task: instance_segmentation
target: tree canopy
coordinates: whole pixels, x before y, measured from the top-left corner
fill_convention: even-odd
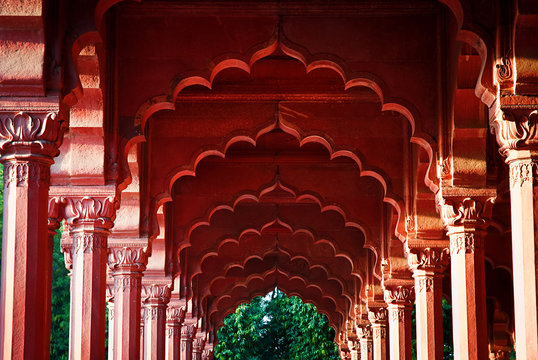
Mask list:
[[[340,359],[337,346],[334,342],[334,330],[330,327],[326,316],[318,313],[316,308],[311,304],[304,304],[298,297],[289,297],[276,288],[265,297],[256,297],[248,304],[239,305],[235,312],[226,317],[224,325],[218,332],[219,341],[215,349],[215,358],[221,360],[251,360],[334,359]]]

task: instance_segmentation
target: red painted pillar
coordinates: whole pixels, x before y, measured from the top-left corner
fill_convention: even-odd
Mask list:
[[[391,360],[412,360],[411,313],[414,298],[414,289],[413,282],[410,278],[406,285],[402,285],[398,284],[385,286],[385,300],[388,305],[389,339],[389,351]]]
[[[384,307],[368,307],[368,317],[371,324],[372,332],[373,356],[373,360],[385,360],[388,358],[387,355],[387,309]]]
[[[194,324],[184,324],[181,329],[181,360],[192,360],[193,341],[197,331],[197,326]]]
[[[144,285],[144,308],[145,312],[144,333],[144,349],[143,360],[165,360],[165,340],[166,306],[170,299],[170,288],[168,284],[152,284],[150,285]]]
[[[439,360],[443,359],[443,327],[442,304],[442,282],[443,274],[449,262],[449,254],[448,243],[445,241],[423,241],[422,247],[410,247],[409,262],[415,281],[416,307],[417,351],[417,360]]]
[[[468,222],[461,226],[450,226],[447,231],[451,241],[450,247],[451,253],[452,311],[453,323],[454,359],[476,360],[488,358],[488,341],[486,307],[486,295],[484,251],[483,238],[486,234],[482,230],[474,227]]]
[[[114,352],[113,359],[117,360],[136,359],[140,359],[140,320],[141,278],[147,262],[147,256],[144,248],[133,243],[129,244],[118,244],[116,243],[109,247],[109,254],[108,261],[114,280],[114,344],[118,344],[114,348]]]
[[[73,265],[71,289],[71,309],[70,354],[71,359],[81,360],[88,359],[104,359],[105,355],[104,343],[105,339],[106,285],[107,239],[115,217],[116,204],[114,196],[97,195],[92,197],[78,195],[82,193],[87,194],[93,192],[87,188],[81,189],[71,188],[72,194],[63,198],[65,202],[65,215],[73,240]]]
[[[193,360],[202,360],[202,354],[205,347],[205,339],[203,338],[195,338],[193,342],[193,351],[192,349],[193,355]]]
[[[52,263],[52,251],[48,228],[48,196],[50,181],[50,167],[53,162],[52,158],[58,154],[58,148],[61,137],[61,123],[57,118],[51,104],[44,104],[28,113],[1,110],[0,115],[0,161],[4,166],[4,209],[2,255],[2,270],[0,308],[0,327],[1,357],[5,359],[48,359],[50,351],[50,330]]]
[[[180,349],[181,329],[185,314],[185,309],[175,304],[169,303],[166,313],[166,342],[165,347],[166,357],[165,355],[166,360],[180,360]]]

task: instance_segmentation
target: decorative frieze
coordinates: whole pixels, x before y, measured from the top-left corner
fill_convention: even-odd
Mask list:
[[[8,187],[14,184],[18,187],[39,186],[43,184],[48,184],[48,180],[50,177],[50,167],[39,162],[17,161],[6,161],[4,164],[4,188]]]
[[[88,253],[92,252],[97,249],[106,249],[107,245],[107,236],[99,233],[79,232],[75,232],[73,235],[73,250],[75,254],[80,252],[84,253]]]
[[[510,188],[521,187],[528,183],[532,185],[535,184],[538,179],[538,164],[533,160],[528,160],[526,161],[515,161],[510,163],[509,178],[510,176]]]
[[[421,277],[417,279],[417,292],[433,292],[434,290],[434,279],[430,277]]]

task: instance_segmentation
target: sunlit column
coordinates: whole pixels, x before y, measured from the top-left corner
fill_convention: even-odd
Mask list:
[[[443,274],[449,262],[449,245],[447,241],[436,240],[417,242],[410,248],[410,253],[408,259],[415,281],[416,307],[417,351],[417,360],[443,359],[443,325],[442,302],[442,282]]]
[[[373,360],[387,360],[387,309],[384,307],[372,307],[368,306],[368,317],[371,324],[372,332],[373,356]]]
[[[184,324],[181,329],[181,360],[192,360],[193,341],[197,331],[197,327],[196,324]]]
[[[405,285],[399,284],[385,286],[385,300],[388,305],[389,339],[389,351],[391,360],[412,360],[411,315],[412,306],[414,299],[414,281],[410,279]]]
[[[184,321],[185,311],[184,307],[181,307],[170,302],[167,309],[166,314],[166,335],[167,337],[165,347],[166,356],[166,360],[180,360],[180,349],[181,329],[183,321]]]
[[[357,327],[358,334],[359,336],[360,348],[361,360],[373,360],[372,336],[372,329],[368,324],[363,326]]]
[[[150,285],[144,285],[144,299],[145,318],[144,329],[144,349],[143,360],[165,360],[165,340],[166,306],[170,299],[170,286],[167,284],[152,284]]]

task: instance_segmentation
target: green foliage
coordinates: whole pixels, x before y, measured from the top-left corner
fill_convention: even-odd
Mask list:
[[[54,239],[53,266],[52,302],[51,343],[51,359],[68,360],[69,342],[69,327],[70,305],[70,279],[68,275],[68,270],[65,268],[63,255],[60,250],[61,229],[58,231]]]
[[[255,297],[250,304],[243,304],[238,307],[236,312],[226,317],[224,325],[218,332],[219,342],[215,348],[215,358],[221,360],[281,360],[304,359],[318,360],[325,359],[340,359],[337,346],[334,342],[334,331],[329,325],[326,316],[319,314],[314,306],[310,304],[304,304],[298,297],[289,297],[277,289],[276,289],[265,297]]]

